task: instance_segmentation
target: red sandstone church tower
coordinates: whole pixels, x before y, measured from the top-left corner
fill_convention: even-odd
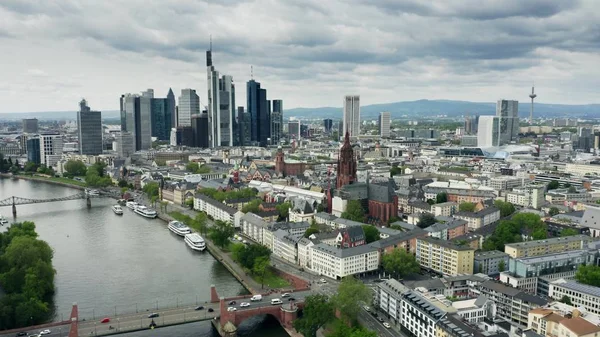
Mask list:
[[[337,167],[337,183],[336,188],[340,189],[342,186],[353,183],[357,180],[356,175],[357,168],[357,164],[353,149],[350,143],[349,137],[349,133],[347,131],[345,135],[344,143],[340,150],[339,155]]]

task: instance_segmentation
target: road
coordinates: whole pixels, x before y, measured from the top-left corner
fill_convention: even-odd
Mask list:
[[[63,325],[61,326],[46,328],[51,331],[51,333],[44,336],[45,337],[67,337],[70,329],[70,325]],[[46,329],[37,329],[35,330],[22,330],[30,335],[28,336],[36,336],[38,335],[40,331],[44,330]],[[6,334],[0,334],[0,337],[13,337],[17,334],[13,332],[14,333]]]
[[[359,322],[362,326],[367,328],[376,332],[379,337],[397,337],[401,336],[401,334],[391,329],[385,328],[381,322],[380,322],[374,317],[369,313],[367,313],[364,309],[359,312],[358,317]]]

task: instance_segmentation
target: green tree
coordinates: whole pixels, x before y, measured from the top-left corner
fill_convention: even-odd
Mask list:
[[[87,168],[85,164],[80,160],[68,160],[64,167],[64,170],[72,176],[85,176],[87,171]]]
[[[270,272],[270,258],[265,256],[256,259],[253,264],[252,271],[253,273],[258,279],[261,283],[261,289],[264,288],[264,281]]]
[[[289,212],[289,211],[292,206],[290,202],[285,202],[280,204],[275,207],[279,214],[278,219],[280,221],[282,221],[288,218]]]
[[[600,287],[600,267],[593,265],[580,265],[575,275],[575,279],[579,282],[585,284],[597,287]]]
[[[304,234],[304,237],[307,238],[311,235],[314,234],[316,234],[320,232],[319,229],[311,226],[312,227],[307,228],[307,229]]]
[[[570,299],[567,295],[563,295],[561,299],[558,301],[563,303],[565,304],[573,306],[571,305],[573,305]]]
[[[572,186],[571,186],[569,187],[568,188],[568,193],[576,193],[577,191],[576,187]]]
[[[122,179],[118,181],[118,187],[123,188],[129,187],[128,186],[128,182],[126,180]]]
[[[559,209],[556,207],[551,207],[549,210],[548,214],[551,216],[552,216],[556,215],[560,213]]]
[[[204,235],[207,233],[208,229],[207,214],[203,212],[198,212],[200,213],[197,213],[192,223],[192,228]]]
[[[232,257],[234,260],[239,262],[241,260],[244,253],[246,249],[246,245],[242,243],[232,243],[229,248],[231,252]]]
[[[390,170],[390,175],[393,176],[398,175],[402,175],[403,173],[403,172],[402,168],[397,166],[393,166]]]
[[[563,228],[560,232],[560,237],[564,237],[576,235],[580,234],[578,231],[572,228]]]
[[[148,198],[151,198],[153,196],[158,196],[159,194],[159,183],[157,182],[147,182],[142,189],[142,191],[146,194]]]
[[[362,226],[365,236],[366,243],[370,243],[379,240],[379,236],[380,234],[378,230],[375,226],[371,225],[362,225]]]
[[[318,330],[326,324],[334,319],[335,316],[333,304],[326,295],[317,294],[308,296],[305,299],[303,313],[302,317],[294,321],[293,325],[296,330],[306,337],[315,337]]]
[[[194,200],[193,198],[189,198],[185,200],[185,205],[191,209],[193,209],[194,204]]]
[[[403,250],[395,248],[391,253],[383,254],[381,259],[384,270],[388,273],[394,275],[395,278],[402,278],[408,275],[416,273],[420,271],[420,266],[413,255]]]
[[[347,204],[346,211],[342,213],[341,217],[345,219],[347,219],[359,222],[364,222],[365,212],[361,204],[358,200],[350,200]]]
[[[324,212],[325,210],[325,206],[322,204],[318,204],[317,207],[317,212]]]
[[[345,318],[351,321],[355,320],[362,306],[361,304],[370,302],[372,296],[371,291],[365,284],[351,276],[348,276],[343,278],[338,288],[338,292],[333,297],[333,302],[335,306]]]
[[[24,171],[27,172],[36,172],[38,168],[38,165],[33,162],[28,162],[25,164]]]
[[[468,212],[474,212],[476,207],[476,204],[471,202],[464,202],[459,204],[459,211]]]
[[[441,192],[436,195],[436,204],[443,203],[447,202],[448,201],[448,197],[446,192]]]
[[[209,167],[205,165],[199,165],[198,163],[194,162],[189,162],[186,166],[186,170],[196,174],[206,174],[211,172],[210,167]]]
[[[249,202],[242,208],[242,212],[245,213],[251,212],[254,213],[258,213],[260,208],[258,207],[262,204],[262,200],[260,199],[254,199]]]
[[[18,166],[14,165],[10,167],[10,174],[11,172],[14,176],[15,175],[19,174],[20,170]]]
[[[417,226],[421,228],[426,228],[436,223],[437,221],[434,215],[430,213],[424,212],[420,214],[419,219]]]
[[[548,188],[546,189],[551,190],[558,189],[559,187],[560,186],[558,181],[554,180],[552,181],[548,184]]]
[[[514,213],[516,209],[515,208],[513,204],[509,202],[505,202],[500,200],[495,200],[494,204],[500,211],[501,218],[502,217],[506,217]]]
[[[103,170],[102,166],[95,166],[95,163],[89,170],[88,168],[85,179],[87,185],[91,187],[104,187],[112,185],[112,181],[110,177],[104,176],[99,174],[99,171]]]
[[[234,234],[235,230],[232,224],[219,220],[217,220],[211,230],[209,234],[211,240],[219,247],[224,248],[230,243],[230,239]]]
[[[244,245],[244,249],[240,253],[240,254],[236,260],[241,266],[248,270],[253,270],[255,262],[259,259],[263,257],[270,258],[271,252],[266,246],[255,244],[250,245]]]
[[[431,199],[427,199],[426,201],[429,205],[433,205],[435,204],[435,200]]]
[[[498,268],[499,272],[504,272],[506,267],[505,264],[504,260],[500,260],[498,264]]]

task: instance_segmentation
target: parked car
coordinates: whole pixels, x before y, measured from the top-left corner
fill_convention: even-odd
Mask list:
[[[384,321],[383,326],[389,329],[391,327],[389,323],[385,322]]]
[[[40,335],[46,335],[51,333],[52,332],[48,329],[46,329],[41,331],[40,330]]]
[[[295,298],[293,297],[291,297],[287,300],[290,301],[295,301]]]
[[[208,308],[207,311],[210,312],[214,312],[214,309],[212,308]]]
[[[381,317],[379,317],[377,318],[379,322],[383,323],[384,321],[385,320]]]
[[[101,321],[101,323],[109,323],[110,322],[110,318],[103,318]]]
[[[159,317],[159,314],[157,313],[152,313],[147,316],[149,318],[154,318]]]
[[[363,309],[367,312],[370,312],[370,308],[369,307],[365,305],[364,307],[363,305]]]
[[[15,335],[18,336],[27,336],[28,334],[29,333],[25,332],[21,331],[23,332],[19,332]]]
[[[193,310],[199,311],[197,310],[202,310],[205,308],[202,306],[198,306]]]
[[[229,305],[234,305],[237,303],[235,302],[237,301],[233,300],[229,302]]]
[[[319,281],[319,283],[320,283],[324,284],[328,282],[323,278],[322,277]]]

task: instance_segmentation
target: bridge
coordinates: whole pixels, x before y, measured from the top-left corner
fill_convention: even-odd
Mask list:
[[[98,198],[113,197],[117,196],[109,191],[104,191],[100,190],[97,194],[95,193],[90,194],[86,191],[79,192],[79,193],[63,197],[53,198],[40,199],[28,198],[13,196],[0,200],[0,207],[5,207],[12,206],[12,212],[14,217],[16,217],[17,213],[16,205],[38,204],[41,203],[58,202],[65,201],[87,199],[87,206],[91,208],[91,198]]]

